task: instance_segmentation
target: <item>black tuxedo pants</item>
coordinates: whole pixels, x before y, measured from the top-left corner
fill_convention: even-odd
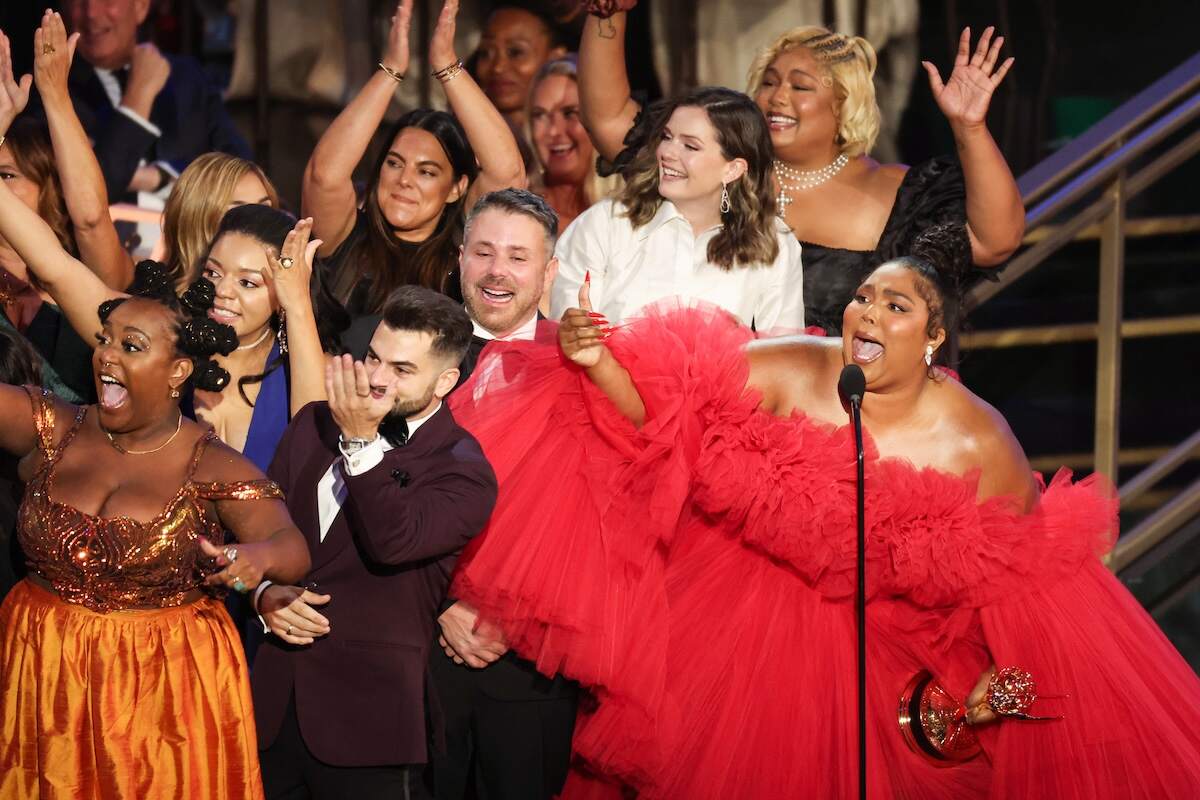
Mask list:
[[[421,766],[341,767],[331,766],[315,758],[304,743],[297,719],[294,696],[289,704],[279,735],[271,746],[259,753],[265,794],[267,800],[393,800],[425,800],[429,797],[421,781]]]
[[[453,664],[437,646],[431,654],[433,680],[445,734],[445,752],[431,753],[430,775],[437,800],[549,800],[560,793],[568,773],[578,694],[574,685],[560,679],[553,682],[537,676],[530,664],[527,668],[511,663],[511,656],[479,671]],[[525,683],[519,692],[513,690],[523,679]]]

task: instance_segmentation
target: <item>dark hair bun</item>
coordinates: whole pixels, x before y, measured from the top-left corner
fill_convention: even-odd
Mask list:
[[[192,282],[180,297],[180,301],[185,311],[192,316],[201,316],[205,314],[213,307],[215,300],[215,284],[204,278],[199,278]]]
[[[217,354],[226,356],[233,352],[239,344],[235,331],[231,326],[216,322],[205,317],[190,317],[179,326],[179,346],[181,351],[200,359],[207,358]]]
[[[928,263],[937,273],[943,288],[955,289],[962,284],[971,268],[972,258],[969,236],[963,223],[955,222],[935,225],[924,230],[916,237],[910,250],[911,255]]]
[[[201,391],[221,392],[231,381],[231,374],[209,358],[194,360],[195,368],[192,375],[193,386]]]
[[[169,305],[173,306],[178,303],[174,290],[174,280],[166,266],[160,262],[149,260],[144,260],[136,264],[134,278],[127,290],[129,295],[162,301]]]

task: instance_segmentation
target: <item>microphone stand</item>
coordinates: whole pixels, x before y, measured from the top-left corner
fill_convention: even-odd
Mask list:
[[[861,413],[862,395],[852,394],[850,400],[856,447],[856,517],[857,524],[856,567],[857,586],[855,602],[855,613],[857,625],[857,684],[858,706],[859,795],[862,800],[867,798],[866,777],[866,634],[865,593],[866,589],[865,572],[865,491],[864,452]]]

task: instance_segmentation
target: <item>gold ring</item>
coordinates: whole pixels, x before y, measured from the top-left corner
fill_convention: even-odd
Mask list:
[[[284,269],[289,269],[293,267],[294,263],[294,259],[290,257],[284,256],[279,259],[280,266]]]
[[[238,549],[234,546],[229,546],[223,549],[223,553],[230,564],[234,563],[238,557]]]
[[[285,635],[291,635],[293,630],[293,626],[289,624],[286,630]]]
[[[42,49],[42,54],[52,54],[56,52],[54,46],[48,43],[44,43]]]

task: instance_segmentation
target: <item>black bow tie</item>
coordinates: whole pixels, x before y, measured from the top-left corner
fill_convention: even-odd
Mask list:
[[[401,447],[405,445],[410,437],[406,418],[400,415],[388,415],[381,424],[379,430],[381,435],[394,447]]]

